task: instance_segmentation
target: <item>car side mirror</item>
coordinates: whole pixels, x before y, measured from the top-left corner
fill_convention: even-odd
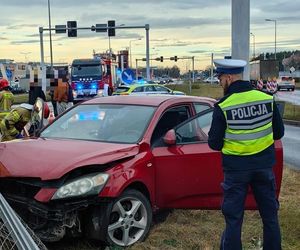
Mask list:
[[[176,143],[176,138],[175,131],[176,130],[172,129],[168,131],[167,132],[163,138],[164,143],[169,146],[177,144]]]

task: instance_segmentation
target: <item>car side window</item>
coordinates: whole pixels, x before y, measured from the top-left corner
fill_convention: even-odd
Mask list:
[[[145,92],[151,92],[155,91],[155,88],[152,86],[145,86],[144,89]]]
[[[206,104],[200,103],[196,103],[194,104],[195,108],[197,114],[201,112],[210,108],[211,107]]]
[[[166,133],[169,130],[175,127],[179,124],[187,120],[190,116],[189,106],[176,106],[178,107],[171,108],[165,111],[164,113],[159,120],[153,132],[151,139],[151,145],[155,147],[160,146],[164,146],[164,144],[162,138]]]
[[[176,139],[176,143],[179,144],[195,143],[202,142],[206,142],[208,138],[208,134],[211,124],[212,120],[213,108],[210,108],[212,109],[202,112],[202,114],[198,115],[193,119],[181,125],[175,129]]]
[[[155,86],[156,91],[168,93],[169,92],[168,89],[165,88],[160,86]]]
[[[143,92],[144,91],[144,87],[140,86],[142,87],[137,87],[131,92]]]

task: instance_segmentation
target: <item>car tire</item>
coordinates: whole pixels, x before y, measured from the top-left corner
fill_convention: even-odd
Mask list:
[[[143,241],[147,236],[149,232],[152,221],[152,209],[149,201],[141,192],[132,189],[128,189],[123,192],[121,196],[120,196],[109,205],[105,214],[109,216],[109,220],[107,222],[107,226],[102,228],[105,230],[106,238],[106,243],[109,245],[123,247],[132,245],[139,241]]]

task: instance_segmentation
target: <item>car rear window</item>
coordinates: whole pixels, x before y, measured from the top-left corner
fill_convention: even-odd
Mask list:
[[[115,92],[117,93],[121,93],[126,92],[130,89],[130,87],[124,86],[120,87],[118,87]]]
[[[294,79],[291,77],[281,77],[281,80],[284,81],[292,81]]]

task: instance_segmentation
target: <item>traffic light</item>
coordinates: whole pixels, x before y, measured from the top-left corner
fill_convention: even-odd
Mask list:
[[[115,36],[115,28],[109,28],[111,27],[115,27],[115,20],[109,20],[108,23],[108,36],[110,37],[111,36]]]
[[[177,62],[177,58],[178,60],[177,56],[174,56],[174,61]]]
[[[160,57],[160,62],[163,62],[163,56]]]
[[[68,32],[68,37],[77,37],[77,22],[75,21],[69,21],[67,22]]]

